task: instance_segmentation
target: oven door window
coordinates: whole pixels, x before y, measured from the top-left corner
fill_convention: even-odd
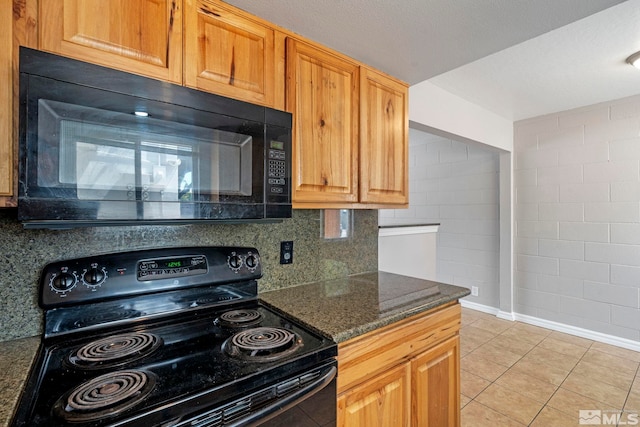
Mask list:
[[[254,138],[248,134],[158,119],[151,116],[145,117],[55,101],[40,99],[39,104],[38,133],[40,137],[38,141],[38,186],[42,188],[73,190],[77,200],[98,201],[130,201],[126,208],[139,213],[131,212],[126,216],[142,216],[146,218],[176,218],[192,216],[193,203],[217,203],[247,201],[259,202],[262,195],[253,188],[253,153],[256,148]],[[110,204],[100,204],[98,218],[112,215]],[[50,152],[55,158],[42,155]]]

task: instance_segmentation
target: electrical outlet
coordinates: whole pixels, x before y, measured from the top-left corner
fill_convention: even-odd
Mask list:
[[[474,296],[479,296],[479,290],[477,286],[472,286],[471,289],[471,295]]]
[[[293,263],[293,241],[282,241],[280,247],[280,264],[289,264]]]

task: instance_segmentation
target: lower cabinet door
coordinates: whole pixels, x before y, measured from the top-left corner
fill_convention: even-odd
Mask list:
[[[338,397],[338,427],[408,427],[410,420],[410,363],[406,362],[366,382],[349,390]]]
[[[412,378],[412,427],[456,427],[460,425],[460,390],[459,367],[460,353],[459,336],[455,336],[415,357],[411,362]]]

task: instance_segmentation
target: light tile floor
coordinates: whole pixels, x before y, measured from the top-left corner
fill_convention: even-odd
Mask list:
[[[633,351],[519,322],[506,321],[485,313],[463,308],[462,313],[461,346],[461,427],[496,427],[509,426],[562,427],[579,426],[579,410],[602,411],[593,414],[600,423],[594,425],[640,425],[640,352]]]

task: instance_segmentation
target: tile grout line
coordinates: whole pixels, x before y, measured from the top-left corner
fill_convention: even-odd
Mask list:
[[[561,386],[559,384],[551,395],[543,404],[540,408],[535,415],[527,425],[527,426],[531,426],[531,425],[536,419],[542,411],[548,404],[551,399],[560,388]],[[518,360],[518,362],[515,362],[514,365],[523,359],[527,355],[539,347],[545,350],[549,350],[539,345],[551,336],[552,332],[553,331],[549,331],[549,333],[540,341],[535,345]],[[575,367],[579,363],[579,359],[574,366]],[[505,373],[509,371],[513,366],[512,365]],[[553,386],[557,386],[555,384],[551,383]],[[500,376],[496,380],[500,378],[504,373]],[[570,374],[567,374],[567,378],[568,376]],[[535,378],[538,379],[540,378]]]
[[[488,388],[499,380],[503,376],[513,368],[513,366],[523,359],[527,355],[533,351],[543,341],[551,335],[551,330],[542,340],[533,346],[530,350],[525,353],[515,362],[509,367],[493,381],[489,381],[489,385],[482,389],[469,403],[473,401],[494,411],[520,424],[523,424],[510,416],[487,406],[476,400],[476,398],[482,394]],[[479,348],[489,343],[499,336],[500,336],[522,322],[514,321],[514,325],[506,329],[500,333],[494,336],[486,342],[468,353],[469,355]],[[551,397],[543,405],[527,425],[530,426],[547,404]],[[527,398],[529,396],[521,395]],[[516,391],[512,390],[514,392],[520,394]],[[555,390],[552,395],[552,397],[555,393]],[[535,399],[528,398],[534,401]]]
[[[639,373],[640,369],[640,362],[637,368],[636,366],[636,371],[633,379],[630,386],[626,397],[621,410],[620,414],[621,418],[623,413],[624,415],[624,410],[629,399],[631,394],[631,391]]]
[[[540,414],[544,408],[548,405],[551,400],[562,387],[562,386],[566,380],[571,374],[575,369],[580,362],[591,348],[593,344],[593,340],[587,348],[583,354],[578,360],[570,371],[569,371],[565,377],[557,387],[556,389],[547,400],[536,416],[529,425],[531,425]],[[571,415],[563,411],[550,407],[550,408],[558,411],[567,415]],[[585,397],[589,396],[582,396]],[[575,393],[578,394],[580,393]]]

